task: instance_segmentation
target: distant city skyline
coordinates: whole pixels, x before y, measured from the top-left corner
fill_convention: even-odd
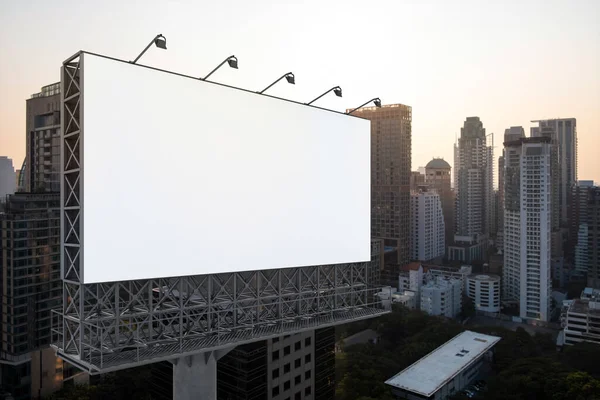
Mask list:
[[[209,79],[258,91],[287,71],[294,71],[297,85],[275,85],[269,93],[305,103],[335,85],[342,86],[344,98],[327,95],[314,104],[344,112],[378,95],[384,104],[402,103],[411,106],[413,111],[412,171],[424,165],[434,157],[442,157],[452,165],[454,142],[466,117],[479,116],[489,134],[493,132],[496,158],[501,154],[503,131],[511,126],[523,126],[526,132],[534,125],[530,120],[577,117],[579,146],[579,178],[600,182],[600,159],[595,153],[600,125],[600,2],[594,0],[502,2],[495,4],[466,0],[452,3],[431,0],[426,2],[382,1],[375,7],[354,0],[322,2],[309,0],[295,5],[263,0],[249,3],[235,0],[206,7],[196,2],[119,2],[110,0],[99,4],[61,0],[54,2],[3,2],[0,6],[0,119],[0,154],[13,158],[15,168],[20,168],[25,155],[25,100],[45,85],[59,81],[59,68],[65,59],[82,49],[132,61],[156,33],[163,33],[167,39],[167,51],[152,48],[141,58],[140,63],[196,76],[204,76],[228,55],[235,54],[239,60],[239,71],[223,67]]]

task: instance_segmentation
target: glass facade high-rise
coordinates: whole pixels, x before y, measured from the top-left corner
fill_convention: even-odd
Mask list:
[[[487,138],[486,131],[479,117],[468,117],[464,122],[455,152],[455,176],[457,180],[455,184],[456,195],[455,208],[455,230],[454,243],[448,250],[449,259],[469,263],[475,261],[482,261],[486,254],[488,239],[493,232],[494,227],[495,215],[493,208],[493,177],[494,163],[492,146],[487,146]]]
[[[592,181],[579,181],[577,185],[573,187],[570,200],[571,208],[570,216],[571,228],[570,236],[572,240],[570,242],[569,249],[575,265],[575,270],[581,278],[587,275],[588,287],[600,288],[600,187],[594,185]]]
[[[354,111],[353,115],[371,120],[371,237],[383,240],[386,251],[384,268],[381,274],[381,283],[396,286],[400,266],[407,264],[410,260],[409,244],[410,240],[410,222],[409,218],[410,204],[412,107],[400,104],[391,104],[380,107],[367,107]]]
[[[434,158],[425,166],[426,174],[426,182],[430,189],[434,189],[439,194],[442,206],[445,230],[445,247],[452,242],[454,230],[454,200],[451,185],[451,166],[444,160],[440,158]]]
[[[25,180],[25,190],[29,192],[60,192],[60,82],[42,87],[39,93],[34,94],[26,102],[26,145],[27,173]]]
[[[559,167],[559,172],[557,177],[558,185],[558,191],[557,195],[559,203],[560,225],[562,227],[568,228],[568,221],[570,202],[570,196],[571,188],[577,184],[578,177],[577,150],[577,122],[575,118],[560,118],[547,120],[531,121],[539,124],[538,128],[549,128],[555,135],[554,141],[557,147],[557,163]],[[532,136],[538,135],[536,133],[532,128]]]
[[[51,339],[51,309],[60,309],[62,298],[62,283],[60,275],[60,142],[60,83],[43,87],[41,92],[33,95],[27,100],[26,131],[26,156],[19,179],[19,192],[7,197],[0,214],[0,282],[2,301],[2,313],[1,322],[2,334],[0,358],[0,387],[11,393],[15,399],[27,399],[47,395],[60,388],[66,379],[81,381],[82,373],[58,358],[49,346]]]
[[[332,400],[335,396],[335,328],[329,327],[261,341],[238,346],[218,361],[217,386],[217,399],[222,400],[285,400],[289,399],[316,400]]]
[[[51,310],[60,307],[62,292],[62,283],[60,277],[60,232],[59,193],[18,193],[8,197],[3,213],[0,213],[0,231],[1,235],[0,250],[0,284],[2,292],[2,316],[1,320],[2,334],[0,360],[3,370],[0,384],[17,399],[27,399],[36,394],[34,389],[40,381],[31,378],[42,366],[37,364],[32,368],[32,359],[36,359],[40,362],[47,361],[47,355],[38,353],[50,344],[51,336]],[[55,377],[59,375],[62,383],[62,360],[58,369],[51,361],[44,366],[45,379],[40,385],[51,390],[54,386]]]

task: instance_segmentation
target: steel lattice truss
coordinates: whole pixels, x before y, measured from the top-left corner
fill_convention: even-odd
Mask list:
[[[62,358],[93,374],[164,360],[249,342],[376,316],[385,313],[375,295],[381,250],[379,241],[372,241],[373,261],[356,263],[283,269],[91,284],[83,284],[80,256],[82,250],[81,229],[81,176],[82,167],[81,148],[83,139],[82,120],[81,84],[83,58],[79,52],[62,64],[62,151],[61,210],[63,298],[62,309],[53,314],[53,346]]]

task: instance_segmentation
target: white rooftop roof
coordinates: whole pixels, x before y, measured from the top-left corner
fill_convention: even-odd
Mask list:
[[[465,331],[430,353],[385,382],[385,383],[394,387],[417,393],[427,397],[431,396],[448,381],[459,373],[481,355],[490,349],[499,341],[500,337],[492,336],[469,331]]]

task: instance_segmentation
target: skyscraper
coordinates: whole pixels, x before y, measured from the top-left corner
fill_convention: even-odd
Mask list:
[[[518,301],[520,297],[520,231],[521,227],[520,222],[521,209],[520,200],[520,149],[517,145],[513,146],[507,146],[506,143],[520,143],[520,140],[525,138],[524,128],[520,127],[513,127],[505,130],[504,137],[502,180],[503,184],[501,188],[504,207],[503,212],[503,235],[504,242],[503,251],[504,260],[503,277],[504,281],[502,286],[504,299]]]
[[[22,379],[34,374],[43,367],[46,378],[41,385],[45,388],[58,389],[54,382],[58,374],[53,363],[33,366],[32,359],[34,355],[40,360],[43,354],[34,354],[50,345],[51,310],[60,306],[62,291],[62,284],[60,278],[60,236],[59,193],[43,194],[18,193],[8,197],[4,212],[0,214],[0,285],[2,289],[2,314],[1,323],[3,334],[1,343],[0,364],[2,368],[0,383],[18,399],[30,398],[38,394],[33,385],[37,385],[42,380]],[[62,384],[62,361],[60,361],[60,381]],[[53,355],[52,350],[45,350]]]
[[[382,283],[396,286],[400,266],[409,263],[409,226],[411,159],[411,134],[412,112],[411,107],[400,104],[390,104],[380,108],[374,107],[367,107],[356,110],[353,115],[371,120],[371,205],[372,209],[371,218],[371,237],[383,239],[386,249],[395,251],[386,251],[385,265],[381,275]]]
[[[497,206],[497,222],[498,220],[496,239],[496,246],[499,251],[504,251],[504,165],[505,167],[504,148],[502,151],[503,155],[498,158],[498,183]]]
[[[51,310],[59,308],[62,300],[62,283],[60,275],[60,140],[59,83],[44,87],[27,101],[26,142],[26,159],[21,170],[25,178],[26,191],[9,196],[3,210],[0,210],[0,281],[3,310],[1,321],[2,333],[0,360],[0,385],[18,400],[47,395],[60,388],[66,379],[80,379],[83,373],[56,357],[52,349],[48,348],[51,338]]]
[[[411,259],[419,261],[428,261],[439,257],[443,257],[445,253],[445,230],[444,219],[440,197],[436,190],[430,191],[422,187],[420,190],[411,192],[411,206],[410,210],[411,224],[410,241]]]
[[[449,259],[467,262],[476,261],[484,259],[488,239],[492,230],[494,217],[493,208],[493,149],[486,144],[486,132],[479,117],[468,117],[463,125],[455,154],[456,160],[455,171],[458,182],[456,195],[455,216],[455,229],[454,244],[449,247]]]
[[[425,174],[423,174],[418,171],[412,171],[411,174],[410,185],[410,189],[411,191],[416,190],[425,184]]]
[[[435,158],[426,165],[426,177],[425,179],[428,186],[439,194],[442,206],[445,230],[445,246],[452,242],[454,230],[454,201],[451,186],[451,166],[444,160],[440,158]]]
[[[582,276],[587,276],[588,286],[591,287],[600,288],[600,186],[594,186],[593,181],[579,181],[577,185],[572,188],[570,221],[572,225],[572,229],[569,236],[573,239],[570,247],[573,247],[575,266],[575,270]]]
[[[563,119],[554,119],[531,121],[539,124],[538,128],[549,128],[554,133],[557,146],[557,161],[559,172],[557,179],[558,183],[558,191],[557,195],[559,202],[560,227],[568,227],[569,203],[571,189],[577,182],[578,177],[577,172],[577,141],[576,118],[565,118]],[[534,132],[532,129],[532,137]]]
[[[452,188],[453,188],[455,192],[457,192],[458,184],[458,172],[457,168],[460,164],[459,155],[458,141],[457,139],[453,146],[454,166],[452,182]]]
[[[12,159],[5,156],[0,156],[0,202],[4,202],[7,194],[13,194],[16,190],[16,176],[13,164]]]
[[[505,178],[504,189],[505,209],[504,266],[503,270],[505,298],[519,301],[520,306],[520,317],[548,321],[550,317],[551,281],[551,196],[552,189],[551,170],[552,149],[551,138],[545,137],[523,138],[520,131],[518,135],[506,135],[504,145],[505,149]]]
[[[296,399],[319,400],[333,399],[335,395],[335,329],[331,327],[251,343],[238,346],[218,361],[217,385],[218,399],[253,400],[266,399],[273,400]]]
[[[40,92],[32,95],[26,102],[26,148],[27,170],[25,190],[29,192],[60,192],[60,82],[43,86]]]

